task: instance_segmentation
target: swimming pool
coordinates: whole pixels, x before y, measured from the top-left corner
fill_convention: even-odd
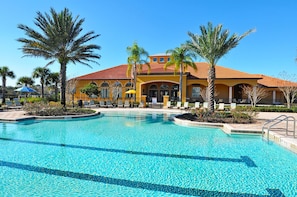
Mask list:
[[[229,136],[217,128],[189,127],[175,125],[170,119],[172,114],[133,112],[106,112],[101,116],[88,119],[73,120],[54,120],[42,121],[30,120],[17,123],[0,123],[0,196],[182,196],[186,195],[203,196],[297,196],[297,155],[290,152],[272,143],[268,144],[258,136]]]

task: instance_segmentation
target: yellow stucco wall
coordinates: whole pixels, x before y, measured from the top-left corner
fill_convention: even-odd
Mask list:
[[[138,103],[141,99],[142,95],[147,95],[150,85],[155,84],[160,88],[160,84],[169,84],[170,88],[174,85],[179,83],[179,75],[170,75],[138,75],[137,79],[136,88],[136,100]],[[88,98],[88,96],[80,92],[80,88],[81,89],[88,84],[92,83],[96,83],[99,89],[104,82],[108,83],[110,88],[114,85],[115,82],[120,82],[122,87],[121,100],[132,99],[130,98],[126,98],[125,90],[132,89],[131,87],[127,88],[124,86],[128,83],[132,81],[128,79],[124,80],[118,80],[78,80],[76,84],[76,92],[74,96],[74,101],[81,100],[93,100],[97,101],[102,100],[112,100],[112,90],[109,91],[109,98],[100,98],[102,97],[94,98]],[[229,87],[232,87],[232,97],[234,97],[234,86],[240,84],[248,84],[252,86],[257,85],[257,79],[216,79],[215,84],[218,95],[214,99],[224,99],[224,101],[227,101],[229,97]],[[183,94],[182,103],[192,96],[192,87],[199,86],[197,87],[203,88],[207,87],[207,79],[187,79],[186,73],[183,76]],[[282,94],[279,90],[275,90],[277,91],[276,96],[277,101],[284,101]],[[272,102],[272,92],[270,95],[264,99]],[[160,92],[160,89],[157,90]]]

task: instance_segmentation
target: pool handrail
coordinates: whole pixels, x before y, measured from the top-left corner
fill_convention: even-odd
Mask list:
[[[288,135],[288,123],[289,121],[293,121],[293,129],[294,127],[293,132],[293,136],[295,139],[295,127],[296,121],[294,117],[293,116],[281,115],[273,119],[268,120],[263,124],[262,131],[262,136],[264,136],[264,130],[267,129],[267,139],[269,142],[269,132],[272,127],[284,121],[286,121],[286,135]],[[273,121],[274,123],[268,126],[268,124],[272,123]],[[292,120],[289,119],[291,118]],[[277,122],[274,122],[275,121]]]

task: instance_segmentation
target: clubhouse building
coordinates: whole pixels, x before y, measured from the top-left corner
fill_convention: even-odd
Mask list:
[[[142,71],[136,75],[136,90],[135,94],[128,94],[127,91],[133,89],[131,75],[127,75],[128,64],[124,64],[113,67],[81,76],[75,78],[76,82],[76,91],[74,95],[74,101],[81,100],[110,101],[115,103],[119,100],[131,100],[135,98],[137,102],[141,101],[146,102],[156,101],[159,103],[165,103],[167,100],[176,101],[178,97],[180,74],[174,72],[174,66],[164,69],[165,63],[169,60],[170,56],[165,54],[150,55],[150,72],[148,72],[148,67],[143,64]],[[290,82],[276,78],[258,74],[251,74],[216,65],[215,95],[216,102],[232,103],[233,102],[245,104],[249,103],[248,99],[242,90],[243,85],[252,87],[259,86],[267,89],[268,96],[262,99],[259,103],[264,104],[283,104],[285,101],[283,94],[278,87],[290,85],[291,86],[297,86],[297,83]],[[201,62],[196,63],[197,71],[189,67],[183,74],[182,102],[188,101],[193,102],[197,101],[202,102],[206,99],[205,97],[207,89],[208,64]],[[91,83],[96,84],[100,92],[99,97],[93,97],[89,98],[86,94],[81,93],[80,89]]]

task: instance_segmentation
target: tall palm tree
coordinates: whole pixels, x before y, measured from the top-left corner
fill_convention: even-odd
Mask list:
[[[175,66],[174,70],[175,74],[178,70],[180,75],[179,84],[179,101],[183,100],[182,99],[182,88],[183,82],[182,77],[183,79],[183,73],[187,70],[188,66],[192,67],[195,71],[197,71],[197,67],[193,60],[196,57],[194,53],[188,50],[185,46],[186,45],[182,45],[179,47],[174,48],[176,49],[171,49],[166,51],[166,54],[170,54],[170,60],[164,65],[164,69],[168,69],[166,68],[173,65]]]
[[[57,72],[53,72],[55,73],[50,73],[49,78],[48,76],[49,83],[53,85],[55,92],[55,102],[57,101],[58,89],[58,85],[60,81],[59,77],[59,73]]]
[[[35,83],[34,80],[30,77],[23,76],[25,77],[20,77],[17,82],[17,85],[21,85],[25,86],[32,85]]]
[[[187,46],[198,55],[207,61],[209,65],[208,76],[208,101],[209,105],[208,109],[210,112],[214,112],[214,101],[215,81],[216,75],[215,70],[215,66],[220,59],[222,57],[228,53],[231,49],[236,47],[239,43],[239,41],[255,30],[251,29],[240,36],[236,34],[229,35],[229,30],[222,30],[222,25],[220,24],[214,28],[210,21],[207,26],[200,26],[201,35],[195,34],[189,32],[188,35],[190,36],[191,40],[187,42]]]
[[[73,18],[71,12],[66,8],[59,13],[57,13],[52,7],[50,10],[50,14],[45,13],[44,16],[41,12],[37,12],[37,16],[35,19],[35,23],[41,32],[41,33],[23,24],[18,25],[18,28],[24,31],[29,38],[19,38],[18,41],[24,44],[22,50],[25,56],[43,57],[47,60],[51,60],[45,66],[53,64],[56,60],[60,65],[61,100],[61,103],[66,110],[66,74],[67,66],[70,62],[74,64],[79,63],[86,65],[90,67],[89,62],[96,63],[95,59],[100,59],[100,55],[94,53],[95,50],[99,50],[100,46],[93,44],[86,44],[100,35],[91,31],[83,35],[79,35],[83,30],[82,25],[85,19],[79,19],[79,15]]]
[[[35,78],[40,78],[41,90],[41,97],[44,98],[44,85],[48,84],[49,82],[48,83],[48,78],[50,74],[50,70],[48,68],[42,67],[38,67],[34,69],[32,77]]]
[[[127,51],[129,55],[127,61],[128,62],[127,75],[127,77],[130,73],[133,79],[133,87],[136,91],[136,83],[137,73],[141,72],[142,70],[142,66],[145,64],[148,68],[148,72],[150,72],[150,65],[147,61],[147,59],[149,55],[147,51],[143,48],[138,46],[137,42],[134,42],[132,46],[128,46],[127,49]],[[136,99],[136,97],[133,98]]]
[[[14,78],[15,78],[15,75],[13,71],[9,70],[9,68],[5,66],[4,66],[0,68],[0,74],[2,78],[2,103],[5,103],[5,98],[6,94],[5,96],[6,90],[6,83],[7,77]]]

